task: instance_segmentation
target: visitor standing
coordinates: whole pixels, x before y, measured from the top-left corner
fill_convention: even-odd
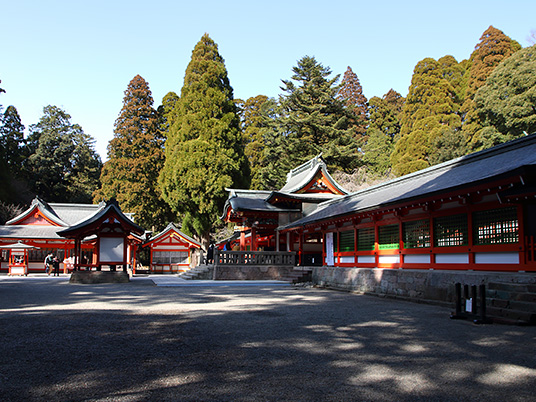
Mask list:
[[[53,269],[54,267],[54,272],[53,276],[59,276],[60,272],[59,271],[59,267],[60,263],[58,258],[55,256],[52,263]]]
[[[46,257],[44,261],[45,272],[50,276],[52,268],[53,258],[53,254],[51,253],[49,253]]]

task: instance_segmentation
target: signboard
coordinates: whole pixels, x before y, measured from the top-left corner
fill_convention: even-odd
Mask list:
[[[100,238],[99,257],[100,262],[114,262],[116,263],[124,261],[124,237],[103,237]]]
[[[327,234],[326,232],[326,265],[329,266],[334,266],[334,251],[333,234],[332,232],[328,232]]]

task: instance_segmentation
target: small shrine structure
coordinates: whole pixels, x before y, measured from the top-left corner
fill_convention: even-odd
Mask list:
[[[150,247],[150,273],[176,273],[185,272],[193,266],[197,265],[201,248],[201,244],[194,239],[180,231],[174,223],[170,223],[163,231],[150,238],[142,247]]]
[[[16,243],[3,245],[0,246],[0,249],[5,250],[9,250],[8,265],[8,276],[18,275],[22,275],[26,276],[28,273],[28,250],[36,249],[37,247],[31,245],[25,244],[20,240]]]
[[[74,260],[73,267],[74,271],[91,270],[101,271],[104,267],[108,267],[109,271],[116,271],[119,265],[125,273],[129,265],[136,266],[136,249],[142,243],[145,230],[136,224],[122,212],[116,200],[112,199],[96,213],[85,220],[64,230],[59,231],[57,235],[74,241],[73,256]],[[82,245],[86,242],[93,242],[95,251],[91,261],[84,261],[82,253]]]

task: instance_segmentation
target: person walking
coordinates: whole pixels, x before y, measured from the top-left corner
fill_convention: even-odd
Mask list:
[[[53,276],[59,276],[60,272],[59,271],[59,267],[60,263],[58,258],[55,256],[52,263],[53,269],[54,267],[54,272]]]

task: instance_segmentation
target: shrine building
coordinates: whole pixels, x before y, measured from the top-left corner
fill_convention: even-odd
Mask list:
[[[307,244],[300,243],[302,236],[293,231],[287,231],[284,236],[279,236],[277,229],[312,213],[318,205],[324,202],[337,199],[348,194],[333,178],[329,173],[325,162],[320,155],[288,172],[286,183],[279,191],[270,191],[227,189],[229,196],[225,204],[222,218],[227,222],[235,223],[235,235],[229,241],[227,247],[231,249],[245,251],[292,251],[299,252],[304,264],[322,265],[322,236],[309,236]],[[225,243],[220,243],[219,248],[224,248]]]
[[[131,214],[123,214],[116,201],[102,202],[98,205],[86,204],[48,203],[36,197],[27,210],[0,227],[0,244],[1,256],[0,271],[12,274],[44,273],[44,258],[51,253],[61,261],[61,271],[66,273],[76,269],[90,270],[115,269],[118,264],[123,267],[127,265],[136,266],[136,249],[144,240],[144,230],[133,222]],[[14,259],[19,254],[21,258]]]
[[[322,245],[323,266],[364,268],[491,271],[536,271],[535,239],[536,231],[536,135],[529,135],[492,148],[456,159],[341,197],[319,204],[317,209],[302,218],[278,227],[279,237],[300,237],[300,244],[307,244],[310,239],[321,239]]]

